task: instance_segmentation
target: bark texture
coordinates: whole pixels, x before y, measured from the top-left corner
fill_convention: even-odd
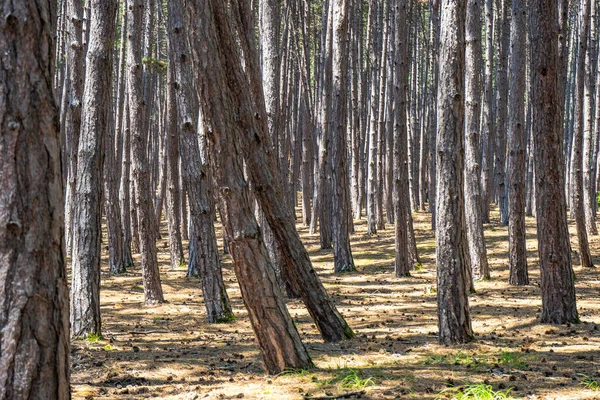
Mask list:
[[[526,230],[525,221],[525,196],[526,152],[525,114],[526,46],[526,3],[522,0],[512,0],[511,39],[510,71],[509,78],[509,102],[508,161],[507,167],[508,175],[509,243],[509,266],[510,272],[509,283],[513,285],[525,285],[529,284],[527,265]]]
[[[533,81],[532,112],[532,131],[535,151],[536,213],[538,228],[540,265],[541,273],[542,311],[541,322],[559,324],[578,321],[574,283],[574,278],[571,262],[565,191],[565,177],[563,165],[563,149],[560,112],[563,105],[563,98],[559,96],[559,78],[561,77],[558,53],[558,6],[556,0],[531,0],[529,4],[530,17],[531,49],[537,49],[537,57],[531,57],[531,77]]]
[[[464,204],[463,155],[464,118],[465,16],[465,0],[443,0],[441,8],[440,59],[440,73],[438,93],[437,169],[438,183],[437,182],[436,244],[437,287],[439,342],[445,344],[465,343],[473,339],[468,297],[469,286],[467,277],[470,269],[466,241]]]
[[[132,157],[132,163],[138,232],[134,230],[132,234],[138,236],[141,258],[142,277],[144,289],[145,303],[150,304],[160,303],[164,301],[157,261],[156,238],[156,226],[150,187],[149,165],[147,153],[148,133],[144,128],[143,116],[145,115],[145,105],[143,93],[142,76],[141,41],[140,37],[144,4],[141,0],[127,0],[128,16],[128,39],[127,44],[129,109]]]
[[[59,114],[52,87],[55,62],[55,47],[54,40],[57,8],[56,1],[30,0],[17,2],[6,0],[0,2],[0,103],[0,399],[70,399],[69,374],[70,357],[68,295],[64,234],[64,210],[59,132]]]
[[[109,115],[112,111],[112,78],[113,44],[115,33],[115,19],[118,1],[92,0],[91,5],[91,20],[89,24],[90,35],[86,60],[86,82],[83,99],[82,129],[79,141],[76,190],[74,194],[73,228],[71,325],[73,337],[84,337],[90,334],[101,334],[100,295],[100,271],[102,230],[101,221],[102,214],[103,160],[106,133],[109,125]]]

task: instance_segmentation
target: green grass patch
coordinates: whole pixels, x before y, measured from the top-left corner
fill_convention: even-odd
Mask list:
[[[589,390],[596,391],[600,391],[600,384],[599,382],[588,375],[584,374],[578,374],[583,378],[580,384]]]
[[[499,390],[494,392],[492,385],[480,384],[470,384],[462,387],[450,388],[441,391],[436,397],[436,399],[468,400],[495,400],[512,399],[510,393],[512,389],[510,388],[504,391]]]

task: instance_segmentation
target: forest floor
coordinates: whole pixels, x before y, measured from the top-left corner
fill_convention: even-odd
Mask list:
[[[166,231],[158,245],[163,288],[168,303],[154,307],[144,307],[140,270],[136,266],[123,276],[110,277],[103,267],[102,288],[103,337],[72,341],[72,382],[74,399],[136,399],[140,398],[173,399],[299,399],[363,391],[356,399],[434,399],[438,398],[491,399],[495,397],[459,397],[466,392],[485,391],[488,384],[500,399],[504,393],[513,398],[540,399],[600,399],[600,269],[583,270],[574,252],[578,309],[583,323],[567,327],[539,324],[540,296],[535,219],[527,218],[529,268],[532,285],[524,287],[508,286],[508,249],[507,228],[500,225],[496,213],[491,224],[486,225],[486,239],[493,280],[476,282],[477,293],[469,296],[476,341],[462,346],[447,347],[437,344],[437,327],[434,235],[430,228],[430,214],[414,213],[421,264],[408,278],[395,278],[393,274],[394,248],[393,225],[373,236],[367,236],[365,221],[357,222],[351,245],[358,272],[334,275],[332,250],[320,250],[317,235],[309,235],[305,227],[299,229],[317,271],[341,311],[357,334],[357,338],[337,344],[324,344],[304,307],[298,300],[289,301],[289,310],[316,365],[314,370],[291,371],[275,376],[266,376],[228,255],[222,256],[225,279],[236,317],[234,322],[214,325],[206,324],[200,281],[185,278],[185,266],[171,271]],[[598,236],[590,239],[596,264],[600,266],[600,240]],[[571,222],[572,246],[577,249],[574,227]]]

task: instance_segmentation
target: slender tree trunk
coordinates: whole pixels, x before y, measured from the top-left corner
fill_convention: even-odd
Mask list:
[[[101,225],[102,207],[102,188],[103,156],[106,132],[109,124],[109,115],[112,111],[112,80],[113,44],[115,33],[115,18],[118,5],[116,1],[93,0],[90,5],[93,11],[92,18],[89,25],[90,35],[86,63],[86,82],[83,99],[82,130],[79,143],[77,168],[78,174],[74,202],[73,219],[78,222],[73,227],[71,326],[73,337],[83,337],[89,334],[101,334],[100,297],[100,265],[102,229]]]
[[[496,128],[494,106],[493,78],[494,72],[494,55],[493,46],[494,40],[493,23],[494,19],[493,14],[493,0],[485,0],[486,42],[485,83],[483,108],[484,128],[481,145],[482,155],[481,167],[482,213],[482,223],[490,223],[490,214],[491,172],[493,169],[495,134]]]
[[[407,132],[406,93],[408,82],[408,67],[407,14],[407,0],[394,0],[394,48],[395,52],[394,93],[394,160],[394,196],[395,228],[395,276],[400,277],[410,275],[410,266],[408,252],[408,237],[406,218],[409,208],[407,197],[402,194],[408,190],[408,171],[405,161],[407,157]]]
[[[334,254],[334,268],[336,273],[351,271],[355,270],[350,244],[348,224],[348,184],[346,120],[347,114],[348,43],[347,39],[348,25],[348,15],[349,11],[348,0],[333,0],[333,41],[332,52],[333,70],[332,87],[331,138],[332,162],[333,213],[332,217]]]
[[[131,252],[131,227],[129,205],[130,165],[131,165],[129,133],[125,128],[128,126],[128,117],[125,113],[125,108],[127,104],[126,76],[127,72],[126,67],[126,55],[127,11],[127,7],[123,7],[121,25],[121,36],[120,40],[118,80],[116,110],[115,132],[116,144],[116,158],[115,163],[117,164],[119,191],[118,195],[121,219],[123,262],[122,270],[133,265],[133,260]],[[128,141],[127,149],[125,149],[125,141]]]
[[[168,4],[168,35],[170,60],[173,65],[173,84],[178,113],[175,117],[180,132],[179,145],[181,152],[183,186],[187,188],[190,210],[190,253],[188,259],[188,276],[201,276],[202,286],[207,314],[207,320],[211,323],[230,320],[233,314],[223,279],[214,224],[214,212],[208,163],[201,163],[208,158],[200,151],[198,135],[203,144],[205,139],[203,130],[199,136],[195,126],[203,127],[202,123],[198,123],[198,103],[193,76],[192,61],[189,46],[187,41],[191,34],[188,30],[189,26],[184,20],[184,5],[182,0],[171,0]]]
[[[588,44],[589,30],[590,0],[583,0],[580,6],[579,53],[576,66],[575,103],[573,145],[571,156],[571,174],[572,196],[573,201],[572,208],[576,222],[581,265],[584,267],[592,267],[593,263],[591,257],[586,227],[584,204],[583,163],[584,118],[585,70],[585,61]]]
[[[133,174],[135,190],[135,202],[139,231],[133,233],[138,235],[141,257],[141,265],[145,299],[145,304],[152,304],[159,303],[164,301],[157,261],[156,244],[156,225],[150,189],[150,178],[148,168],[147,144],[148,132],[144,130],[144,124],[142,119],[145,114],[144,110],[145,106],[143,93],[142,74],[141,43],[140,37],[142,14],[144,8],[141,0],[127,0],[128,14],[128,40],[127,44],[128,64],[128,85]]]
[[[439,342],[445,344],[464,343],[473,339],[468,298],[469,288],[466,277],[469,273],[468,254],[466,240],[464,206],[463,156],[464,82],[465,52],[465,0],[443,0],[441,9],[440,76],[438,96],[437,168],[438,182],[436,248]]]
[[[59,114],[52,86],[55,64],[56,1],[31,0],[19,2],[4,0],[0,2],[0,53],[2,57],[0,72],[0,191],[0,256],[1,263],[0,284],[0,399],[70,399],[69,375],[70,361],[68,290],[64,243],[64,211],[60,147]]]
[[[526,230],[525,221],[525,185],[526,164],[525,101],[526,67],[526,39],[527,35],[526,22],[526,2],[522,0],[512,0],[510,73],[509,72],[509,101],[508,162],[507,166],[508,176],[509,232],[509,266],[510,272],[509,283],[513,285],[525,285],[529,284],[527,265]]]
[[[596,59],[597,55],[596,40],[597,25],[596,20],[596,1],[592,0],[590,6],[590,40],[586,54],[585,59],[584,95],[583,148],[583,194],[585,223],[588,236],[598,234],[595,218],[595,210],[597,203],[594,181],[594,167],[595,163],[594,152],[595,143],[594,136],[594,103],[599,100],[594,98],[596,87],[596,78],[595,73],[597,69]]]
[[[532,103],[533,107],[533,136],[535,147],[536,211],[538,228],[542,302],[541,322],[559,324],[578,321],[574,283],[574,276],[571,263],[565,192],[564,187],[565,178],[563,160],[562,137],[560,112],[564,99],[559,97],[559,78],[561,78],[558,47],[559,43],[556,28],[558,21],[558,9],[556,0],[530,0],[529,5],[530,16],[531,48],[536,50],[536,56],[531,56],[531,66],[533,85]]]
[[[73,210],[76,203],[72,200],[76,189],[78,147],[81,128],[82,100],[84,88],[84,80],[85,72],[84,67],[86,51],[83,42],[83,2],[75,0],[67,0],[67,19],[68,43],[67,52],[68,74],[68,82],[65,83],[66,97],[68,104],[64,129],[65,133],[65,143],[68,160],[68,167],[65,216],[66,220],[66,235],[68,252],[72,248]]]
[[[169,49],[172,56],[169,64],[167,68],[167,129],[165,141],[165,152],[167,172],[166,183],[167,183],[166,202],[171,268],[174,269],[185,262],[183,251],[183,247],[181,233],[181,197],[179,173],[179,153],[180,127],[176,96],[179,83],[178,83],[175,75],[174,66],[176,55]],[[193,132],[193,124],[189,121]]]
[[[495,171],[497,196],[501,222],[504,225],[508,225],[508,204],[506,182],[506,160],[508,121],[508,63],[510,40],[510,16],[511,0],[501,0],[502,10],[498,10],[501,15],[501,25],[499,39],[499,55],[497,77],[497,123],[496,138],[495,161]]]
[[[466,131],[465,138],[465,209],[467,233],[467,239],[473,276],[475,279],[490,278],[483,228],[482,207],[480,179],[480,150],[479,146],[480,138],[481,91],[482,87],[481,82],[482,37],[481,32],[481,6],[478,0],[467,0],[466,28],[465,83],[465,127]]]

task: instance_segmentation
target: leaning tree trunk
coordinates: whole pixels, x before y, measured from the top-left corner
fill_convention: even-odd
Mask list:
[[[143,93],[142,76],[141,42],[140,37],[143,7],[143,0],[127,0],[128,14],[128,40],[127,45],[129,109],[132,156],[132,165],[137,218],[139,231],[133,231],[134,236],[138,234],[141,257],[141,265],[145,299],[145,304],[152,304],[159,303],[164,301],[157,260],[156,245],[156,226],[150,189],[150,178],[148,168],[148,158],[146,148],[148,132],[144,130],[143,118],[145,105]]]
[[[75,203],[72,217],[77,223],[73,225],[72,279],[72,293],[71,314],[72,336],[79,338],[91,334],[101,334],[100,297],[100,273],[102,228],[101,224],[102,208],[102,187],[103,157],[105,136],[109,123],[109,115],[112,111],[112,81],[113,43],[115,35],[115,18],[118,5],[117,1],[95,0],[91,2],[93,20],[89,24],[90,35],[86,60],[86,82],[83,99],[82,128],[78,152],[77,178],[76,189],[73,198]]]
[[[437,170],[438,182],[436,224],[436,240],[437,288],[439,342],[445,344],[464,343],[473,339],[468,297],[469,289],[468,281],[469,267],[465,233],[463,166],[464,73],[465,61],[465,0],[443,0],[441,6],[441,34],[439,63],[440,71],[438,94]]]
[[[249,317],[263,355],[267,371],[273,375],[289,368],[309,368],[313,365],[288,312],[279,288],[252,208],[248,187],[243,175],[240,137],[236,119],[232,118],[237,95],[249,100],[249,93],[233,92],[228,86],[225,59],[238,59],[238,53],[227,52],[231,43],[221,43],[233,35],[228,17],[221,25],[212,12],[226,13],[219,1],[201,0],[186,4],[192,26],[194,60],[198,70],[198,81],[203,120],[212,133],[208,137],[211,160],[214,165],[215,176],[220,192],[221,214],[228,238],[235,270]],[[251,111],[252,101],[245,103]],[[230,72],[240,74],[242,70]]]
[[[571,179],[572,197],[573,201],[572,208],[576,222],[578,240],[580,255],[580,262],[583,267],[593,267],[586,227],[584,204],[583,165],[584,109],[584,101],[585,60],[588,46],[589,28],[590,0],[584,0],[581,4],[579,39],[579,51],[576,66],[575,103],[573,141],[571,157]]]
[[[175,117],[180,130],[179,145],[181,152],[183,181],[188,193],[190,213],[190,253],[188,259],[188,275],[199,275],[202,280],[202,287],[208,322],[212,323],[230,320],[233,314],[223,279],[214,224],[214,210],[207,163],[202,165],[203,158],[199,145],[198,136],[195,128],[198,123],[198,104],[188,44],[189,25],[184,22],[183,0],[171,0],[168,4],[168,17],[169,29],[168,34],[170,58],[174,71],[174,86],[177,102],[178,113]]]
[[[465,152],[465,208],[468,245],[473,276],[476,279],[489,279],[490,277],[483,227],[480,175],[480,149],[479,145],[480,135],[481,91],[482,87],[480,78],[482,53],[481,14],[481,6],[479,0],[467,0],[466,28],[465,83],[465,126],[466,132],[465,137],[466,141]]]
[[[254,43],[252,15],[249,11],[244,9],[249,4],[244,2],[236,2],[243,19],[244,28],[241,42],[247,62],[247,73],[243,74],[240,59],[229,57],[224,60],[227,65],[227,70],[236,72],[227,75],[229,85],[237,95],[232,97],[236,102],[237,115],[244,116],[238,121],[239,136],[243,141],[242,148],[251,178],[256,188],[262,189],[254,191],[272,228],[284,266],[284,277],[296,288],[325,341],[332,342],[354,337],[355,335],[342,316],[338,312],[312,267],[308,254],[301,241],[295,226],[295,218],[289,207],[283,201],[282,187],[273,153],[268,151],[268,132],[258,66]],[[235,43],[231,36],[222,35],[220,42],[228,54],[237,54]],[[227,23],[226,13],[220,7],[218,15],[219,25]],[[249,104],[255,104],[258,108],[252,113],[241,112]],[[253,97],[245,97],[250,92]]]
[[[537,50],[536,56],[531,57],[531,78],[533,82],[532,102],[533,106],[533,138],[535,146],[536,213],[538,230],[541,277],[540,287],[542,296],[542,309],[541,322],[559,324],[578,321],[574,283],[574,275],[571,264],[570,249],[565,192],[565,180],[563,160],[562,126],[558,124],[564,99],[559,96],[559,79],[561,75],[558,54],[558,46],[559,42],[556,28],[558,21],[558,9],[556,0],[530,0],[529,5],[530,18],[531,48]]]
[[[59,129],[59,114],[52,87],[55,63],[55,49],[56,1],[32,0],[22,1],[2,0],[0,4],[0,52],[2,59],[0,70],[0,204],[0,257],[2,268],[0,275],[0,399],[70,399],[69,375],[70,353],[67,273],[64,250],[64,217]]]
[[[513,285],[529,285],[527,265],[526,233],[525,218],[526,165],[525,103],[526,65],[526,39],[527,35],[526,24],[526,2],[522,0],[512,0],[512,11],[510,40],[511,46],[509,84],[509,102],[508,161],[507,167],[508,177],[509,240],[509,266],[510,272],[509,283]]]

